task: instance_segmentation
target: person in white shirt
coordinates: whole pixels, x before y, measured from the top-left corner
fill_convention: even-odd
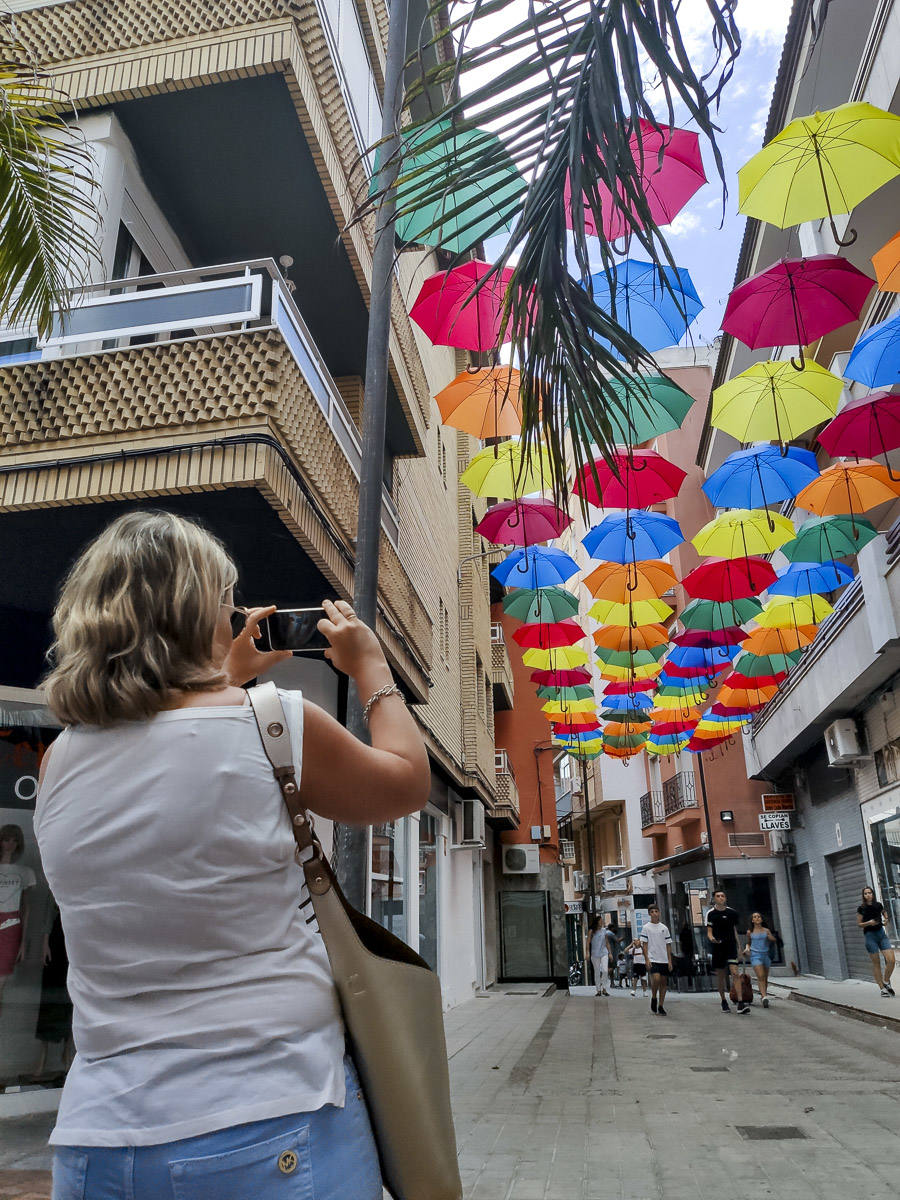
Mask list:
[[[663,1016],[667,1015],[664,1005],[668,984],[668,979],[673,967],[672,952],[672,939],[670,931],[666,925],[660,921],[660,911],[658,905],[651,905],[648,910],[650,921],[643,926],[640,936],[649,965],[651,988],[651,1011]]]
[[[644,945],[639,938],[635,938],[630,947],[633,956],[631,996],[636,996],[637,981],[640,980],[642,996],[646,997],[647,989],[647,964]]]
[[[615,940],[610,930],[603,925],[601,917],[596,917],[591,924],[589,951],[593,967],[597,995],[609,996],[609,963],[611,950],[615,944]]]

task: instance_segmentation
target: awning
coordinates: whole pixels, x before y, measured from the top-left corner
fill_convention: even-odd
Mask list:
[[[707,845],[701,845],[627,870],[608,877],[607,884],[662,866],[669,866],[708,858],[708,849]]]

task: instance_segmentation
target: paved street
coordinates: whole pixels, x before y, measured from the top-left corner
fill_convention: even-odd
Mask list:
[[[447,1014],[448,1040],[466,1200],[719,1200],[723,1196],[777,1197],[781,1200],[895,1200],[900,1194],[900,1140],[897,1117],[900,1094],[900,1038],[896,1033],[786,1000],[744,1018],[720,1013],[716,997],[672,996],[667,1019],[651,1017],[644,1002],[617,991],[608,1001],[532,994],[496,994],[464,1004]],[[0,1122],[0,1198],[48,1196],[44,1142],[50,1118]],[[753,1137],[787,1126],[794,1137],[760,1141]]]

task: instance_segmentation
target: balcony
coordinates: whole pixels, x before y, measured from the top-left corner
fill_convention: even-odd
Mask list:
[[[662,795],[665,821],[669,825],[679,826],[699,819],[699,805],[694,786],[693,772],[680,772],[663,783]]]
[[[511,664],[501,623],[494,623],[491,627],[491,672],[493,687],[493,702],[495,712],[512,709],[514,702],[514,684]]]
[[[496,788],[495,793],[496,799],[488,815],[498,828],[517,829],[519,824],[519,800],[514,771],[505,749],[496,749],[495,754]]]
[[[662,792],[655,789],[641,796],[640,801],[641,828],[644,836],[651,836],[665,833],[666,828],[663,796]]]

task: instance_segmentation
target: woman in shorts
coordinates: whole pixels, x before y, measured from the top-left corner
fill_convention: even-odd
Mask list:
[[[642,996],[646,997],[647,987],[647,964],[644,949],[640,940],[636,938],[630,945],[629,950],[633,954],[632,985],[631,995],[635,997],[637,980],[640,980]]]
[[[876,900],[874,889],[868,885],[862,892],[862,902],[857,911],[857,924],[864,932],[866,948],[871,957],[874,980],[880,989],[882,997],[892,997],[896,994],[890,983],[895,963],[895,954],[886,931],[887,914],[882,904]],[[882,955],[884,959],[884,968],[882,972]]]
[[[755,911],[751,917],[751,925],[747,932],[747,940],[743,952],[745,959],[748,955],[756,977],[763,1008],[769,1008],[769,999],[767,993],[768,978],[772,960],[771,951],[776,943],[776,938],[765,922],[761,913]]]

